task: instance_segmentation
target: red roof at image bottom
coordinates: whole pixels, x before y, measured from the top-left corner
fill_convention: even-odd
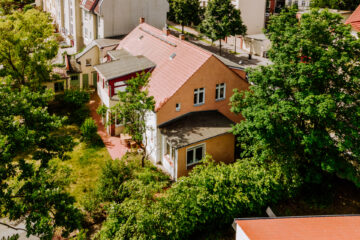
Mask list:
[[[245,219],[243,220],[239,219],[235,220],[237,224],[250,240],[327,240],[360,240],[360,216],[335,216],[293,217],[258,219]]]

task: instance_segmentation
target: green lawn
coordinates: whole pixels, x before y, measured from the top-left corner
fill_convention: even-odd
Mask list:
[[[67,125],[64,130],[68,134],[72,135],[76,144],[73,150],[69,155],[69,159],[61,162],[60,165],[68,166],[71,170],[71,182],[68,188],[69,193],[76,198],[77,203],[80,204],[84,198],[87,192],[88,192],[94,188],[102,167],[107,160],[112,160],[105,146],[104,145],[92,146],[85,143],[80,140],[80,131],[78,126],[74,125]]]

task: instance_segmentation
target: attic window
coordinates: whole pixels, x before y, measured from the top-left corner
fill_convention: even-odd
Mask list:
[[[170,55],[170,60],[172,60],[176,57],[176,53],[174,53]]]
[[[142,35],[137,39],[142,40],[144,36]]]
[[[180,103],[176,103],[176,111],[180,111],[181,107]]]

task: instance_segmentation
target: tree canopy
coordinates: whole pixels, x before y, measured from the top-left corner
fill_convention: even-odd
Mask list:
[[[220,40],[220,55],[221,53],[221,39],[225,39],[225,37],[232,35],[244,35],[246,32],[246,27],[243,23],[241,17],[240,10],[235,9],[234,5],[231,2],[231,0],[209,0],[207,6],[205,10],[204,19],[202,23],[200,28],[202,33],[203,33],[209,38],[213,41]]]
[[[184,33],[184,26],[193,24],[196,25],[200,23],[200,14],[201,12],[200,1],[196,0],[171,0],[170,3],[171,12],[174,19],[177,23],[181,24],[182,28],[182,33]]]
[[[260,162],[279,161],[286,163],[289,167],[297,168],[306,181],[321,181],[322,173],[326,172],[337,175],[350,180],[360,186],[359,164],[360,154],[360,78],[360,67],[359,63],[360,49],[360,41],[351,35],[351,30],[349,26],[343,24],[341,16],[327,11],[312,11],[308,14],[304,14],[300,21],[296,18],[296,9],[284,10],[279,16],[272,17],[266,34],[273,44],[268,56],[274,64],[249,71],[248,76],[249,80],[252,84],[249,91],[240,92],[236,91],[232,98],[232,111],[242,115],[246,120],[239,123],[233,128],[233,133],[238,136],[244,156],[252,156]]]
[[[25,12],[21,11],[16,11],[9,15],[4,16],[0,18],[0,63],[3,67],[0,71],[0,76],[11,76],[13,80],[13,84],[18,87],[22,85],[29,85],[33,88],[39,88],[42,82],[50,81],[52,79],[51,70],[51,60],[56,56],[58,49],[58,44],[53,37],[54,28],[51,24],[51,20],[48,14],[32,9]]]
[[[360,4],[360,0],[312,0],[311,6],[312,5],[313,7],[328,8],[334,9],[349,10],[355,10]]]
[[[76,201],[63,190],[67,177],[56,178],[56,167],[50,164],[52,158],[64,159],[66,152],[71,150],[74,145],[71,137],[58,131],[64,120],[47,112],[47,103],[53,96],[51,92],[42,93],[30,91],[27,86],[15,91],[9,84],[1,83],[0,88],[0,202],[0,214],[14,221],[25,216],[27,233],[37,235],[44,239],[51,239],[57,227],[63,228],[64,237],[70,232],[80,227],[81,217],[80,211],[72,205]]]

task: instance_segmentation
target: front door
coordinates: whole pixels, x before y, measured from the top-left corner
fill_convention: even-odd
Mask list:
[[[89,78],[88,74],[83,74],[83,89],[88,89],[89,87]]]

